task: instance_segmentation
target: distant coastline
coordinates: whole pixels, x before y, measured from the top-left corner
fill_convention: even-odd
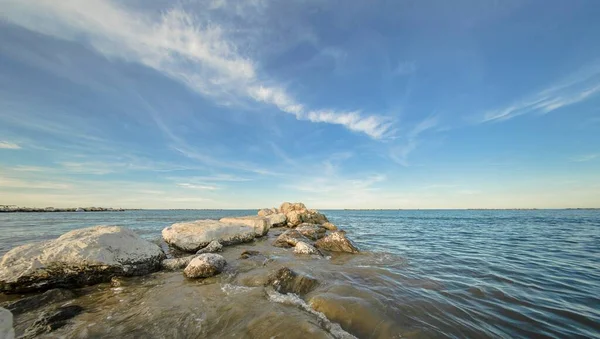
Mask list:
[[[135,209],[112,208],[98,207],[87,207],[65,208],[61,208],[47,207],[43,208],[29,207],[21,207],[13,205],[0,205],[0,213],[20,213],[43,212],[121,212],[129,210],[137,210]]]

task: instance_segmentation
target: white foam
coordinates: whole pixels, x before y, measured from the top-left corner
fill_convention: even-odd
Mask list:
[[[236,285],[231,285],[233,284],[226,283],[221,286],[221,290],[228,295],[229,295],[246,292],[250,291],[254,288]]]
[[[317,317],[321,326],[329,332],[335,339],[359,339],[342,329],[339,324],[331,322],[323,313],[316,311],[302,299],[298,295],[290,293],[291,294],[282,294],[277,292],[271,288],[267,288],[266,291],[270,301],[288,305],[296,306],[301,308]]]

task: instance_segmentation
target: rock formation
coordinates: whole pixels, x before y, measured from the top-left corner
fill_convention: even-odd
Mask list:
[[[205,253],[207,254],[202,254],[193,259],[189,264],[184,270],[184,275],[189,278],[205,278],[213,276],[220,273],[226,265],[226,261],[221,255],[210,253]]]
[[[195,252],[205,247],[211,242],[216,240],[224,246],[253,241],[256,235],[254,227],[249,226],[237,223],[225,223],[213,220],[200,220],[192,222],[177,223],[162,230],[163,239],[169,244],[183,251],[190,252]]]

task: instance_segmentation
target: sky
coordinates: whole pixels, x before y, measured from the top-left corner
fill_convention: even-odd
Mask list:
[[[43,207],[99,206],[133,208],[255,208],[277,206],[284,201],[301,201],[314,208],[535,208],[600,207],[600,2],[593,0],[488,0],[427,1],[221,0],[0,0],[0,204]]]

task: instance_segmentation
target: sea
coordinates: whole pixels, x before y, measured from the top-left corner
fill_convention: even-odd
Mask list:
[[[359,255],[309,261],[298,267],[323,281],[319,290],[297,302],[282,302],[273,296],[243,285],[249,279],[234,275],[214,281],[214,288],[205,284],[191,286],[178,274],[163,277],[160,284],[140,283],[155,292],[143,294],[140,287],[129,295],[120,290],[119,301],[138,305],[154,303],[163,309],[155,314],[149,307],[135,311],[123,307],[120,312],[114,289],[110,295],[98,295],[91,305],[98,308],[94,317],[103,317],[104,321],[86,320],[63,334],[75,337],[98,336],[127,337],[126,333],[162,337],[192,337],[287,338],[315,326],[327,329],[331,337],[338,337],[331,324],[339,325],[344,331],[357,338],[600,338],[600,210],[324,210],[324,214],[347,234],[362,251]],[[55,238],[72,229],[97,225],[118,225],[128,227],[149,240],[159,239],[161,230],[176,222],[256,214],[256,210],[135,210],[120,212],[50,213],[0,213],[0,256],[18,245]],[[142,317],[156,323],[173,320],[180,324],[166,330],[167,322],[149,331],[149,325],[143,325]],[[200,288],[214,289],[205,295],[197,294]],[[163,320],[165,309],[171,312],[172,320]],[[226,298],[239,307],[222,305]],[[242,307],[247,300],[251,315]],[[189,321],[198,322],[198,326],[185,326]],[[169,294],[168,298],[155,299],[161,294]],[[192,292],[198,302],[189,302]],[[273,331],[288,331],[278,337]],[[269,304],[278,304],[269,310]]]

